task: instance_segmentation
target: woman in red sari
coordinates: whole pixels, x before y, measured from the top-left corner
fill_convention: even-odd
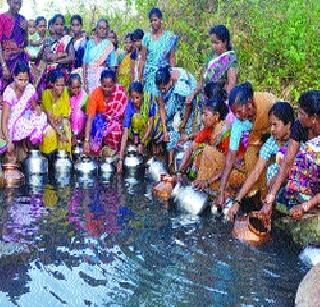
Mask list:
[[[28,57],[24,50],[27,44],[27,22],[25,18],[21,15],[19,13],[22,4],[22,0],[8,0],[9,10],[6,12],[0,15],[0,61],[1,65],[0,70],[0,94],[2,94],[7,85],[9,85],[13,80],[13,73],[15,66],[18,61],[28,61]]]
[[[111,70],[104,70],[101,75],[101,85],[93,91],[89,98],[88,109],[87,108],[88,118],[85,133],[84,152],[88,154],[91,150],[92,154],[100,155],[101,150],[105,145],[109,150],[110,154],[113,154],[119,151],[122,133],[122,124],[124,113],[128,100],[124,88],[116,83],[116,73]]]

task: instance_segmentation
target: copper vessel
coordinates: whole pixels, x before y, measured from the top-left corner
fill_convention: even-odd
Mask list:
[[[3,177],[5,182],[5,186],[10,188],[13,187],[18,187],[22,184],[24,183],[24,174],[18,170],[18,168],[17,164],[13,163],[6,163],[2,165],[4,172]]]

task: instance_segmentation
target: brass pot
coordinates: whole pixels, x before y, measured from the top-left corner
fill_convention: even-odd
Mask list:
[[[18,170],[18,166],[16,164],[12,163],[5,163],[7,164],[3,164],[4,174],[5,185],[10,188],[13,187],[18,187],[22,184],[24,183],[24,174]]]

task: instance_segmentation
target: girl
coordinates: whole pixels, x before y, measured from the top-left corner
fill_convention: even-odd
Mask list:
[[[141,29],[135,29],[132,35],[133,43],[133,50],[131,54],[131,65],[130,63],[131,69],[130,67],[131,73],[131,81],[138,81],[139,79],[139,66],[142,56],[142,42],[144,35],[144,31]]]
[[[154,114],[154,110],[148,110],[148,106],[143,103],[143,87],[142,83],[138,82],[133,82],[130,87],[130,95],[131,99],[128,104],[125,111],[123,126],[123,131],[121,141],[120,154],[119,152],[120,160],[117,166],[117,171],[120,172],[122,171],[123,161],[125,153],[125,150],[128,139],[130,139],[136,145],[138,145],[139,151],[142,154],[143,147],[147,142],[151,134]]]
[[[272,210],[272,205],[276,198],[277,192],[288,177],[288,182],[285,188],[285,198],[289,207],[295,206],[291,209],[290,214],[295,218],[300,218],[311,209],[320,204],[320,184],[319,180],[320,176],[320,136],[320,90],[310,90],[301,94],[298,102],[299,106],[298,119],[294,124],[291,131],[289,145],[279,173],[266,199],[266,203],[262,209],[262,213],[267,214],[271,214]]]
[[[55,70],[52,74],[52,78],[53,88],[44,91],[42,97],[42,108],[46,113],[48,117],[49,126],[46,132],[42,143],[40,149],[43,153],[49,156],[49,158],[53,157],[58,149],[62,149],[71,154],[71,140],[70,117],[71,110],[69,94],[65,84],[66,82],[64,74],[60,70]]]
[[[181,68],[171,68],[167,66],[158,69],[155,78],[155,82],[160,92],[160,94],[157,99],[159,106],[159,110],[163,132],[163,140],[167,141],[168,159],[168,165],[171,166],[173,159],[174,150],[182,133],[191,133],[192,129],[193,105],[186,103],[186,98],[194,89],[196,85],[196,80],[192,75]]]
[[[29,83],[29,66],[24,62],[17,62],[14,72],[14,82],[7,87],[3,95],[2,129],[4,135],[7,143],[7,149],[8,155],[13,155],[15,149],[15,145],[21,145],[21,141],[28,139],[34,144],[39,144],[42,140],[43,134],[47,126],[47,118],[45,114],[41,112],[38,104],[37,103],[37,97],[34,86]],[[23,159],[18,159],[19,163]]]
[[[77,139],[78,140],[82,139],[84,132],[86,117],[84,109],[86,108],[88,100],[88,96],[82,88],[81,83],[81,78],[79,74],[71,74],[70,79],[70,90],[71,122],[71,129],[73,137],[73,145]]]
[[[255,167],[245,182],[236,198],[236,202],[230,210],[229,215],[232,219],[239,210],[241,201],[249,192],[267,166],[267,184],[270,186],[278,174],[280,167],[281,157],[287,148],[291,129],[294,122],[294,110],[288,102],[277,102],[272,107],[269,113],[271,136],[262,147]]]

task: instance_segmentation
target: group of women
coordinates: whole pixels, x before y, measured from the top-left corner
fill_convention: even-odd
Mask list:
[[[142,153],[167,154],[168,170],[172,171],[176,147],[188,140],[192,141],[177,173],[179,177],[187,174],[194,179],[193,185],[198,188],[219,191],[216,204],[223,207],[228,197],[234,197],[236,201],[230,211],[232,217],[240,210],[243,199],[254,194],[265,200],[260,212],[265,216],[270,216],[274,201],[285,202],[294,218],[298,218],[320,203],[320,90],[310,90],[301,94],[297,120],[290,103],[279,101],[273,94],[255,92],[249,82],[238,84],[239,68],[235,52],[232,48],[229,30],[223,24],[212,27],[209,32],[212,45],[212,56],[204,68],[201,79],[198,83],[194,76],[183,68],[176,67],[175,52],[179,37],[163,28],[161,9],[155,7],[148,13],[152,32],[144,33],[140,28],[125,36],[123,51],[118,48],[117,36],[104,19],[100,19],[89,37],[82,29],[82,18],[77,15],[72,16],[70,29],[66,28],[64,16],[56,14],[48,23],[48,36],[45,35],[46,21],[43,17],[27,22],[19,13],[22,0],[8,0],[9,10],[0,16],[0,47],[2,110],[1,124],[2,138],[1,148],[6,152],[7,159],[22,161],[30,148],[37,146],[51,160],[59,148],[71,153],[74,144],[83,141],[84,153],[94,155],[118,155],[117,171],[121,173],[127,144],[132,141]],[[198,122],[196,114],[202,114],[202,120]]]

